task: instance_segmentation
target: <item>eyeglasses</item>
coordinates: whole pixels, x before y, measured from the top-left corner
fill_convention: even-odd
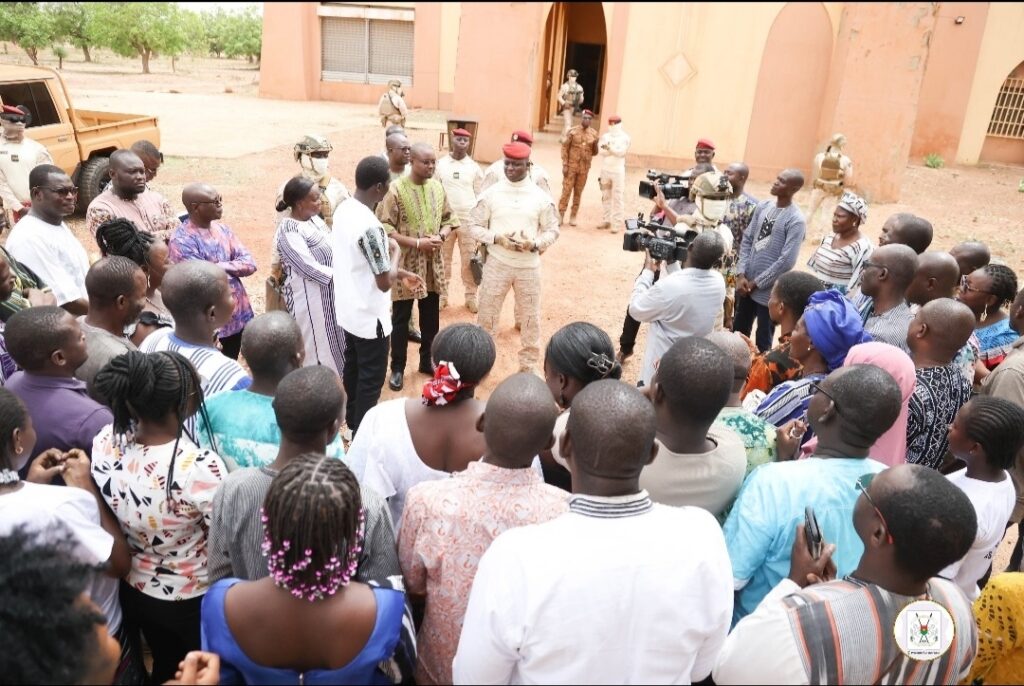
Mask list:
[[[873,267],[878,269],[882,271],[886,271],[887,267],[881,264],[872,262],[866,259],[862,264],[862,269],[866,270],[867,269]]]
[[[219,197],[213,200],[203,201],[197,201],[196,204],[206,204],[223,205],[223,197]]]
[[[962,291],[980,292],[989,295],[996,295],[988,291],[970,286],[967,276],[962,276],[960,283],[960,287]]]
[[[855,483],[855,488],[860,490],[881,521],[886,530],[887,541],[890,545],[895,544],[886,520],[869,494],[867,489],[870,485],[877,474],[875,473],[867,473],[860,476]]]
[[[815,395],[819,393],[823,395],[829,399],[835,408],[837,414],[841,414],[839,406],[834,397],[822,389],[817,382],[811,381],[809,384],[811,391],[810,395]]]
[[[78,188],[74,187],[75,186],[60,188],[50,188],[52,187],[41,186],[40,188],[51,192],[59,196],[76,196],[78,193]]]
[[[402,147],[388,148],[389,153],[391,151],[400,150],[403,152],[411,152],[411,146],[406,146],[408,147]]]

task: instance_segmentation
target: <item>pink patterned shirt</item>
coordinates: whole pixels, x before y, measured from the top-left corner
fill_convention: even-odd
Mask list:
[[[549,521],[567,511],[569,494],[544,483],[533,468],[508,469],[473,461],[466,470],[448,479],[421,483],[408,491],[398,540],[399,556],[407,593],[427,596],[425,614],[418,636],[418,659],[415,677],[418,684],[452,684],[452,663],[458,644],[470,592],[480,558],[498,535],[512,528]]]

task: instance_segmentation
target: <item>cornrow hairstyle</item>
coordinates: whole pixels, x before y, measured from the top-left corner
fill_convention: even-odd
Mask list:
[[[27,410],[19,398],[14,393],[0,386],[0,469],[13,469],[12,447],[12,436],[15,429],[24,428],[28,417]]]
[[[333,558],[344,561],[357,536],[362,505],[359,483],[353,473],[342,460],[314,453],[306,453],[294,459],[273,479],[263,504],[266,532],[273,551],[284,551],[284,565],[292,569],[310,551],[311,562],[304,569],[293,571],[294,587],[312,586],[321,582],[316,573],[324,569]]]
[[[115,357],[98,372],[94,380],[95,391],[110,408],[113,414],[113,431],[124,441],[139,420],[160,421],[173,411],[179,424],[166,480],[166,498],[171,501],[174,469],[178,445],[183,432],[194,442],[198,442],[185,425],[190,416],[189,407],[194,396],[197,400],[197,407],[213,451],[217,450],[203,395],[200,377],[190,362],[176,351],[164,351],[147,354],[135,350]]]
[[[965,432],[970,439],[981,445],[987,460],[992,465],[1001,469],[1010,469],[1024,444],[1024,409],[1015,403],[1002,398],[987,396],[975,396],[966,406],[966,417],[964,423]]]
[[[550,339],[545,351],[545,366],[549,366],[556,372],[578,380],[584,385],[603,379],[620,379],[622,374],[622,366],[616,359],[613,344],[608,334],[598,327],[588,322],[574,322],[560,328]]]
[[[990,263],[981,269],[991,278],[992,285],[990,290],[992,295],[1000,299],[998,305],[999,309],[1005,305],[1013,302],[1017,291],[1017,277],[1014,271],[1006,265]]]
[[[96,627],[106,625],[105,617],[93,607],[80,601],[96,570],[78,562],[70,536],[43,544],[22,525],[0,539],[0,636],[4,637],[5,649],[0,664],[5,683],[71,684],[84,683],[98,649]]]
[[[119,256],[127,258],[144,268],[148,265],[149,253],[156,239],[152,235],[140,231],[132,221],[124,218],[114,218],[99,225],[96,232],[96,241],[103,256]]]

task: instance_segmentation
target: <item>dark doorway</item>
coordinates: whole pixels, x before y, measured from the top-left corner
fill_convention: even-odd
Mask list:
[[[576,69],[579,74],[577,80],[584,90],[584,99],[583,108],[592,110],[596,114],[600,114],[601,92],[604,70],[605,44],[596,44],[568,42],[566,48],[565,71],[571,68]]]

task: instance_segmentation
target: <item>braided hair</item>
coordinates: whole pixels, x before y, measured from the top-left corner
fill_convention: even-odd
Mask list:
[[[610,338],[603,330],[588,322],[574,322],[560,328],[550,339],[545,351],[545,366],[549,366],[556,372],[580,381],[584,386],[592,382],[604,379],[621,379],[622,365],[615,359],[615,352]]]
[[[362,502],[359,484],[355,476],[342,460],[314,453],[306,453],[294,459],[274,478],[264,501],[263,516],[266,536],[271,550],[283,552],[282,565],[291,569],[290,585],[294,588],[311,588],[321,584],[320,573],[335,561],[344,560],[350,555],[350,547],[355,545],[360,526]],[[308,557],[310,562],[302,568],[301,561]]]
[[[998,264],[989,264],[981,268],[983,272],[990,277],[992,285],[991,284],[990,293],[999,299],[998,308],[1013,302],[1017,292],[1017,277],[1014,271],[1006,265]]]
[[[184,431],[190,434],[185,423],[196,411],[191,409],[193,397],[197,399],[198,410],[214,451],[216,446],[203,397],[200,377],[188,359],[173,350],[146,354],[135,350],[115,357],[98,372],[94,380],[95,391],[111,409],[113,416],[113,431],[125,441],[139,420],[160,421],[173,412],[179,422],[166,482],[166,498],[171,501],[174,469],[178,445]],[[196,437],[188,435],[195,442]]]
[[[964,419],[964,429],[967,436],[982,447],[988,462],[997,468],[1006,469],[1011,467],[1024,444],[1024,409],[1012,402],[1001,398],[986,396],[976,396],[967,405],[968,410]]]
[[[140,231],[132,221],[124,218],[114,218],[100,224],[96,231],[96,241],[103,256],[119,256],[128,258],[143,268],[148,267],[149,253],[156,240],[152,235]]]
[[[44,684],[75,684],[85,682],[99,649],[96,627],[105,625],[105,617],[91,605],[80,602],[81,594],[86,591],[95,570],[77,561],[78,556],[69,538],[43,544],[23,526],[0,538],[0,632],[4,639],[5,648],[0,659],[4,682]]]
[[[28,414],[26,408],[17,396],[6,388],[0,387],[0,470],[13,470],[13,462],[12,455],[13,449],[12,440],[14,430],[24,428],[28,418]]]

